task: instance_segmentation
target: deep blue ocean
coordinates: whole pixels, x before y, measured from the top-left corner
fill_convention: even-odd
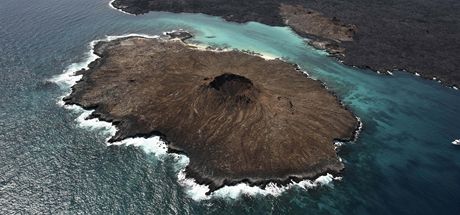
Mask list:
[[[124,14],[109,7],[109,0],[0,0],[0,214],[119,214],[138,213],[161,214],[460,214],[460,147],[450,143],[460,137],[460,92],[443,86],[434,81],[424,80],[406,72],[396,72],[391,76],[345,66],[323,52],[311,48],[288,28],[268,26],[256,23],[240,24],[226,22],[220,18],[197,14],[177,14],[158,12],[137,16]],[[362,120],[364,126],[358,140],[340,147],[339,154],[346,166],[341,180],[309,189],[294,187],[276,196],[259,194],[215,197],[199,201],[193,199],[184,186],[179,185],[177,162],[173,157],[159,157],[141,147],[129,146],[106,146],[107,130],[82,127],[76,120],[80,113],[58,106],[57,101],[70,89],[50,81],[68,69],[74,63],[84,61],[90,49],[89,42],[110,35],[137,33],[153,35],[179,28],[188,30],[196,35],[193,42],[221,47],[247,49],[279,57],[298,64],[314,78],[321,80]]]

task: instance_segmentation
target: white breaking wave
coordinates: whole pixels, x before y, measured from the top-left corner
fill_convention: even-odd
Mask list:
[[[113,36],[106,36],[106,38],[101,40],[96,40],[91,42],[93,47],[94,47],[94,45],[101,41],[110,41],[123,38],[130,37],[142,37],[151,39],[160,38],[160,36],[158,35],[150,35],[144,34],[130,33],[132,34],[128,34]]]
[[[355,133],[354,140],[355,141],[357,140],[362,130],[363,126],[363,124],[360,118],[356,116],[356,118],[358,122],[359,123],[358,128]]]
[[[283,186],[279,186],[274,183],[270,183],[263,189],[259,187],[255,186],[249,186],[248,184],[242,183],[238,184],[234,186],[225,186],[211,194],[214,196],[225,198],[230,198],[235,199],[242,195],[261,195],[265,196],[270,195],[275,196],[275,197],[280,195],[285,191],[294,187],[299,187],[305,189],[310,189],[314,187],[328,184],[334,180],[341,180],[341,177],[333,177],[330,173],[325,175],[321,176],[314,180],[303,180],[299,182],[295,182],[293,181],[287,185]]]
[[[95,129],[102,128],[106,130],[108,134],[112,136],[117,132],[116,128],[111,123],[103,121],[101,121],[97,118],[87,119],[88,115],[89,117],[93,111],[88,111],[81,109],[79,106],[75,105],[71,105],[70,108],[74,108],[77,109],[79,108],[84,112],[78,117],[76,119],[80,126],[85,127],[91,129]]]
[[[154,36],[150,35],[142,34],[124,34],[126,35],[112,36],[106,36],[105,38],[97,40],[90,41],[90,51],[86,53],[83,61],[69,65],[62,74],[56,76],[50,79],[50,81],[55,83],[62,88],[68,89],[65,95],[59,98],[57,104],[64,107],[64,103],[62,99],[66,96],[68,96],[71,92],[70,88],[78,82],[82,77],[82,75],[75,75],[76,72],[84,69],[87,70],[89,69],[89,64],[99,58],[94,52],[94,47],[98,42],[105,41],[110,41],[122,38],[136,36],[148,38],[159,38],[159,36],[155,35]]]
[[[83,69],[88,70],[89,68],[89,64],[100,57],[94,53],[94,48],[97,43],[103,41],[110,41],[122,38],[136,36],[148,38],[160,38],[156,35],[136,34],[124,34],[126,35],[112,36],[106,36],[105,38],[91,41],[90,44],[90,51],[87,52],[83,61],[69,65],[63,72],[63,73],[54,77],[49,80],[55,83],[62,88],[67,90],[64,96],[61,96],[57,102],[58,105],[81,114],[76,120],[82,128],[91,129],[104,129],[109,136],[106,140],[106,144],[110,145],[108,142],[111,136],[115,135],[117,128],[112,124],[108,122],[102,121],[96,118],[92,119],[86,119],[93,111],[84,110],[84,109],[76,105],[65,105],[63,98],[71,94],[71,87],[77,83],[82,77],[82,75],[76,75],[76,72],[83,70]]]
[[[117,129],[113,124],[108,122],[102,121],[96,118],[91,119],[87,119],[87,117],[91,115],[91,113],[95,110],[85,110],[79,106],[77,105],[64,105],[65,108],[74,111],[78,113],[81,113],[80,116],[75,119],[79,126],[86,129],[92,130],[96,130],[100,129],[104,131],[104,133],[108,136],[106,139],[106,143],[109,144],[108,141],[111,137],[115,135],[118,130]]]
[[[103,129],[109,137],[105,140],[107,145],[132,145],[140,148],[146,153],[153,154],[161,159],[167,156],[172,156],[176,161],[176,167],[178,182],[185,190],[188,196],[194,200],[199,201],[214,198],[225,198],[236,199],[243,195],[267,195],[278,196],[283,192],[294,187],[299,187],[305,189],[328,184],[334,180],[341,180],[341,177],[334,177],[330,174],[323,175],[314,180],[303,180],[299,182],[292,182],[284,186],[279,186],[274,183],[270,183],[263,189],[257,186],[251,186],[245,183],[240,183],[233,186],[225,186],[208,195],[205,194],[210,190],[208,186],[199,184],[192,178],[186,178],[185,173],[185,169],[189,162],[189,158],[184,155],[166,152],[168,148],[166,144],[159,136],[155,136],[147,138],[135,137],[137,138],[128,138],[118,142],[110,143],[107,141],[117,132],[117,128],[111,123],[100,120],[96,118],[92,119],[87,119],[93,111],[86,110],[76,105],[65,105],[63,98],[71,93],[70,88],[78,82],[83,76],[74,74],[83,69],[89,69],[89,64],[99,58],[94,52],[94,46],[101,41],[109,41],[132,36],[138,36],[148,38],[160,38],[156,35],[134,34],[127,34],[118,36],[107,36],[103,39],[95,40],[90,43],[90,50],[82,62],[72,64],[65,69],[62,74],[54,77],[50,80],[66,90],[66,95],[59,98],[58,105],[81,114],[75,120],[82,128],[91,129]],[[198,49],[205,49],[201,45]]]
[[[181,155],[175,155],[179,157],[178,164],[181,169],[178,174],[178,183],[184,187],[187,194],[189,196],[196,201],[207,200],[213,198],[236,199],[244,195],[254,196],[259,195],[265,196],[270,195],[275,197],[281,195],[285,191],[294,187],[297,187],[305,189],[310,189],[314,187],[330,184],[334,180],[341,180],[341,177],[334,177],[330,174],[323,175],[314,180],[304,180],[297,182],[292,181],[288,185],[280,186],[275,183],[270,183],[264,188],[256,186],[251,186],[245,183],[241,183],[231,186],[225,186],[213,192],[209,195],[205,194],[210,191],[209,186],[196,183],[195,179],[191,178],[186,178],[185,173],[185,167],[188,165],[189,161],[188,157]]]
[[[80,80],[82,76],[80,75],[76,76],[75,73],[83,69],[89,69],[88,65],[99,57],[93,53],[93,50],[94,44],[91,43],[91,51],[86,54],[85,59],[81,62],[72,64],[67,67],[62,74],[59,75],[54,77],[49,81],[51,81],[57,84],[61,87],[64,88],[68,88],[72,86],[78,81]]]
[[[334,141],[334,147],[336,150],[340,147],[344,145],[345,143],[340,141],[336,141],[335,143]]]
[[[160,158],[168,154],[167,153],[168,148],[164,141],[163,142],[159,136],[152,136],[154,137],[144,138],[139,137],[133,138],[128,138],[118,142],[115,142],[108,145],[124,145],[129,146],[131,145],[143,149],[146,153],[153,154],[158,157]]]
[[[78,71],[85,69],[85,70],[89,69],[89,64],[99,58],[94,52],[94,46],[99,42],[110,41],[123,38],[136,36],[148,38],[160,38],[156,35],[136,34],[127,34],[115,36],[106,36],[105,38],[91,41],[90,44],[90,51],[86,53],[83,61],[78,63],[74,63],[67,67],[62,74],[54,77],[49,81],[56,83],[62,87],[68,88],[72,86],[81,79],[81,75],[76,76],[75,73]]]
[[[112,0],[109,2],[109,6],[113,9],[128,15],[132,15],[135,16],[135,14],[132,14],[124,11],[113,6],[113,4],[112,3],[116,0]]]

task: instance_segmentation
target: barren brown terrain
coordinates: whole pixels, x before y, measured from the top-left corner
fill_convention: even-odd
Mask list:
[[[292,6],[294,5],[281,4],[280,9],[280,14],[287,25],[291,26],[292,29],[301,35],[305,35],[313,39],[309,43],[313,46],[319,49],[324,49],[338,57],[344,57],[345,51],[344,47],[340,47],[340,43],[353,41],[353,37],[357,29],[357,26],[342,23],[336,19],[332,19],[316,11],[309,9],[307,9],[299,5]]]
[[[167,143],[170,151],[185,154],[191,159],[185,173],[201,183],[210,185],[211,191],[227,184],[233,184],[242,181],[262,185],[270,181],[285,182],[291,179],[313,178],[326,173],[339,173],[343,168],[343,164],[339,161],[333,144],[335,140],[351,140],[359,123],[351,112],[344,108],[333,94],[327,91],[321,82],[310,79],[293,65],[279,60],[269,60],[237,51],[221,52],[198,50],[178,40],[150,39],[139,37],[131,37],[108,42],[98,42],[94,52],[101,57],[90,65],[89,71],[79,71],[84,76],[72,89],[72,94],[64,99],[67,104],[76,104],[88,109],[95,109],[91,116],[114,123],[119,130],[110,141],[118,141],[130,137],[160,135]]]

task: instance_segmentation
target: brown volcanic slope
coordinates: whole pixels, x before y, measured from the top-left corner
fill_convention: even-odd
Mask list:
[[[88,109],[96,109],[91,117],[113,122],[119,130],[111,141],[116,141],[130,137],[160,134],[166,139],[171,150],[184,153],[191,159],[186,171],[187,175],[195,178],[200,183],[210,184],[210,189],[214,190],[224,185],[244,181],[257,184],[263,184],[270,180],[283,182],[290,178],[313,178],[326,172],[337,173],[343,169],[343,164],[339,161],[333,146],[334,139],[351,139],[358,122],[321,83],[308,78],[293,65],[279,60],[269,60],[239,52],[223,52],[203,51],[191,48],[179,41],[169,41],[136,37],[131,37],[108,42],[101,42],[95,46],[95,51],[101,58],[91,64],[89,71],[80,72],[84,76],[73,88],[72,94],[65,99],[67,104],[77,104]]]
[[[460,53],[460,0],[392,0],[388,1],[376,0],[230,0],[114,0],[113,5],[129,13],[138,14],[154,11],[201,13],[222,17],[228,21],[241,22],[255,21],[270,25],[290,25],[299,35],[313,38],[312,45],[318,48],[325,49],[348,64],[382,71],[398,69],[404,69],[430,79],[434,76],[446,84],[453,84],[460,88],[460,59],[458,53]],[[349,34],[352,38],[346,38]]]

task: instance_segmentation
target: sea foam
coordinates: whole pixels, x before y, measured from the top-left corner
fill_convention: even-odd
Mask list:
[[[90,44],[90,49],[85,55],[83,61],[69,65],[63,72],[63,73],[54,77],[49,80],[57,84],[62,88],[64,88],[68,91],[66,95],[70,94],[70,87],[76,84],[82,77],[82,75],[75,75],[76,72],[85,69],[89,69],[89,64],[99,58],[94,52],[94,47],[98,42],[105,41],[110,41],[122,38],[137,36],[141,37],[150,38],[159,38],[159,36],[155,35],[154,36],[150,35],[142,34],[123,34],[125,35],[113,36],[106,36],[105,38],[91,41]]]
[[[268,195],[277,197],[287,190],[297,187],[305,190],[324,185],[329,185],[334,180],[341,180],[341,177],[335,177],[328,173],[319,177],[314,180],[303,180],[299,182],[292,181],[286,185],[281,186],[274,183],[270,183],[264,188],[257,186],[252,186],[245,183],[241,183],[230,186],[225,186],[213,192],[209,195],[205,194],[210,191],[209,186],[196,183],[195,179],[186,177],[185,168],[188,165],[189,161],[188,157],[181,155],[177,155],[179,160],[177,164],[181,168],[177,176],[179,184],[184,187],[186,194],[195,201],[207,200],[212,198],[233,199],[237,199],[242,196],[268,196]]]
[[[110,41],[122,38],[129,37],[138,36],[148,38],[160,38],[156,35],[136,34],[124,34],[126,35],[112,36],[106,36],[105,38],[91,41],[89,45],[90,50],[86,53],[82,61],[77,63],[73,63],[66,68],[63,73],[54,77],[49,80],[55,83],[60,87],[65,90],[65,95],[58,98],[57,105],[81,114],[76,120],[79,125],[83,128],[90,129],[104,129],[109,136],[106,140],[106,144],[109,145],[108,141],[111,136],[115,135],[117,130],[115,126],[108,122],[102,121],[96,118],[91,119],[87,119],[93,111],[86,110],[76,105],[65,105],[63,98],[71,94],[71,87],[77,83],[82,77],[82,75],[76,75],[76,72],[84,69],[87,70],[89,69],[89,64],[100,57],[94,53],[94,48],[97,43],[103,41]]]
[[[113,9],[128,15],[133,15],[133,16],[136,14],[132,14],[124,11],[113,6],[113,2],[116,0],[112,0],[109,2],[109,6]]]
[[[196,183],[195,179],[186,177],[185,169],[189,162],[188,156],[172,153],[168,153],[166,144],[159,136],[155,136],[147,138],[135,137],[137,138],[128,138],[118,142],[110,143],[107,141],[117,132],[117,128],[112,124],[108,122],[102,121],[96,118],[88,119],[93,111],[86,110],[76,105],[65,105],[62,99],[71,93],[71,87],[77,83],[83,76],[75,73],[83,69],[88,69],[89,64],[99,58],[94,52],[94,45],[101,41],[109,41],[127,37],[138,36],[148,38],[160,38],[156,35],[134,34],[126,34],[118,36],[107,36],[103,39],[95,40],[90,43],[90,51],[86,53],[84,60],[81,62],[72,64],[65,69],[62,74],[54,77],[50,80],[58,85],[66,91],[65,95],[59,98],[57,104],[67,109],[80,113],[80,116],[75,119],[79,126],[86,129],[103,129],[107,135],[106,145],[130,145],[141,148],[146,153],[156,155],[159,159],[163,159],[167,156],[172,156],[176,162],[175,167],[178,182],[184,189],[187,195],[194,200],[199,201],[214,198],[236,199],[243,195],[247,195],[278,196],[285,191],[294,187],[299,187],[305,189],[309,189],[313,187],[329,184],[334,180],[341,180],[341,177],[334,177],[330,174],[323,175],[314,180],[303,180],[299,182],[291,181],[288,185],[280,186],[274,183],[270,183],[264,188],[256,186],[251,186],[245,183],[240,183],[233,186],[225,186],[215,191],[208,195],[205,194],[210,190],[208,186]],[[199,45],[199,49],[205,50],[205,47]]]

